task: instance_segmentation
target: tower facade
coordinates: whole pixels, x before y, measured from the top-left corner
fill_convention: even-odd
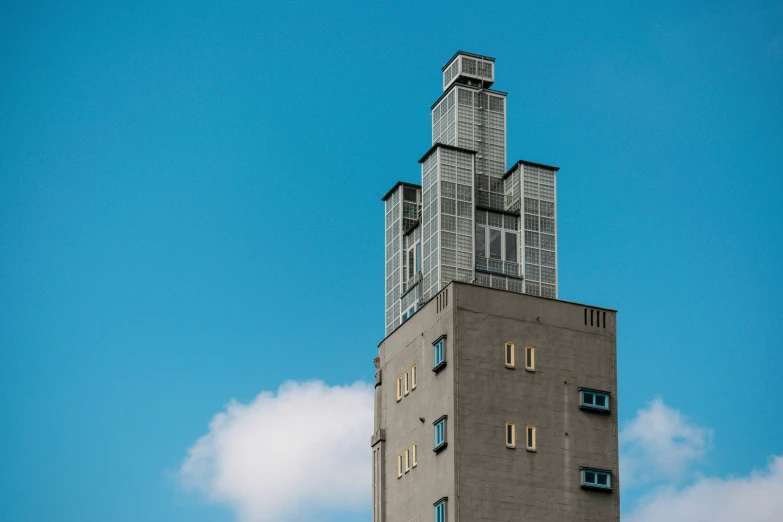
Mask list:
[[[556,167],[521,160],[505,169],[506,94],[490,89],[495,77],[494,59],[459,51],[443,68],[444,92],[432,107],[433,144],[421,159],[422,184],[399,182],[384,196],[386,216],[386,335],[376,356],[374,433],[372,437],[373,473],[373,522],[605,521],[619,521],[619,501],[616,348],[616,311],[557,300]]]

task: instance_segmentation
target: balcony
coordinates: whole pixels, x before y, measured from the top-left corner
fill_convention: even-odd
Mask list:
[[[403,234],[407,234],[412,229],[421,221],[421,205],[417,203],[413,202],[404,201],[402,210],[403,218]]]
[[[506,212],[519,213],[520,209],[520,203],[518,198],[512,198],[512,196],[499,193],[482,190],[476,190],[476,206],[492,210],[496,210]]]
[[[476,270],[506,275],[516,277],[520,277],[520,265],[517,263],[494,259],[490,259],[483,257],[476,257],[476,262],[475,266]]]

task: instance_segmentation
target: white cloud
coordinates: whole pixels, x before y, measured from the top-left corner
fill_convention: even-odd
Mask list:
[[[282,385],[277,394],[262,392],[248,405],[231,400],[224,412],[218,413],[211,421],[209,431],[192,446],[179,471],[184,487],[203,492],[210,500],[227,504],[236,512],[240,520],[251,522],[314,520],[331,513],[366,508],[370,496],[371,478],[371,452],[369,445],[373,419],[373,388],[365,383],[331,387],[321,382],[296,383],[289,382]]]
[[[671,487],[660,488],[642,499],[639,506],[627,517],[622,518],[626,522],[769,522],[780,522],[783,511],[783,457],[772,457],[768,468],[761,472],[754,472],[748,477],[720,479],[702,479],[690,486],[679,491]]]
[[[693,464],[700,461],[712,447],[712,430],[696,425],[678,411],[664,404],[658,397],[638,412],[634,419],[624,426],[620,433],[621,455],[621,478],[623,487],[627,488],[662,480],[679,480],[685,477]]]

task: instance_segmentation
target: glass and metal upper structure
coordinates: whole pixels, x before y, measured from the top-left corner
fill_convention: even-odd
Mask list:
[[[506,93],[491,89],[495,78],[495,58],[458,51],[443,67],[443,93],[432,106],[432,146],[421,159],[421,185],[399,181],[382,199],[385,203],[385,277],[385,325],[387,336],[453,279],[507,290],[557,299],[556,167],[520,160],[508,170],[506,160]]]

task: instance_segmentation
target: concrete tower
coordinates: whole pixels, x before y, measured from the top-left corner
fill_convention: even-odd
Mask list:
[[[376,366],[375,424],[373,438],[373,522],[619,521],[616,351],[616,311],[557,300],[556,168],[520,160],[506,171],[506,94],[490,89],[495,75],[494,58],[459,52],[443,67],[444,92],[432,107],[433,145],[420,160],[422,167],[422,185],[399,182],[384,196],[386,215],[386,338],[380,343]]]

